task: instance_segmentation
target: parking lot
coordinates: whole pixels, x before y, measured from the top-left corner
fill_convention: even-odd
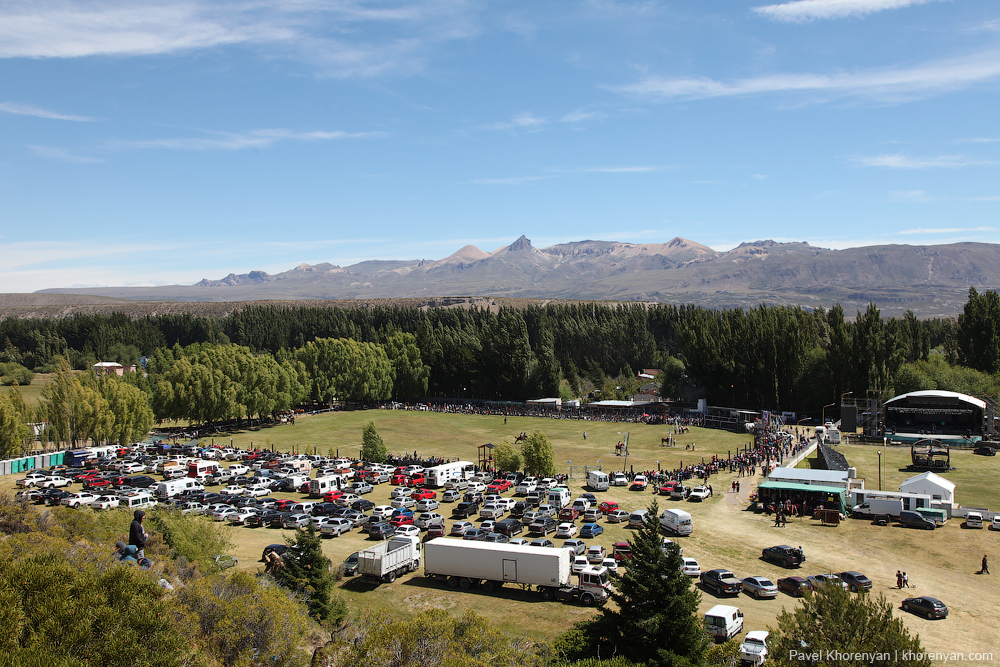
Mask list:
[[[858,570],[874,580],[874,594],[883,593],[897,608],[902,598],[923,595],[938,597],[949,606],[949,618],[933,622],[897,610],[909,629],[920,634],[925,649],[937,652],[978,652],[994,650],[995,619],[1000,617],[996,578],[974,574],[984,551],[994,557],[1000,534],[989,530],[963,530],[956,520],[930,533],[894,527],[875,527],[864,521],[850,519],[837,526],[824,526],[808,518],[791,518],[785,528],[774,528],[772,518],[746,510],[753,485],[742,477],[740,494],[728,493],[729,473],[711,479],[716,494],[703,502],[675,501],[656,495],[660,508],[683,508],[693,516],[694,534],[676,539],[686,557],[696,558],[703,571],[720,567],[732,570],[738,577],[765,576],[773,581],[786,576]],[[339,587],[354,613],[372,609],[385,609],[404,614],[431,608],[477,611],[506,630],[527,635],[539,641],[550,640],[574,622],[593,614],[592,610],[574,605],[542,602],[538,596],[507,587],[492,595],[479,591],[456,591],[416,573],[380,587],[347,580]],[[745,630],[759,630],[773,624],[780,609],[798,604],[796,600],[781,592],[776,599],[756,600],[745,594],[722,599],[702,590],[701,612],[716,604],[735,604],[745,613]],[[261,552],[269,544],[283,542],[290,529],[228,527],[241,568],[262,569]],[[323,541],[325,553],[337,564],[353,552],[375,543],[358,530]],[[779,543],[802,547],[808,560],[801,568],[786,569],[760,559],[762,549]],[[647,506],[655,495],[631,491],[626,487],[615,487],[596,495],[602,500],[617,501],[626,512]],[[996,462],[965,452],[953,453],[953,464],[965,473],[972,469],[996,479]],[[629,539],[625,525],[600,522],[606,532],[589,544],[600,544],[610,550],[615,541]],[[380,484],[366,498],[378,504],[389,504],[390,484]],[[909,450],[884,453],[884,464],[895,473]],[[868,448],[849,446],[840,448],[851,462],[868,460]],[[898,568],[907,571],[912,589],[895,590],[895,573]],[[568,481],[575,497],[586,490],[582,478]],[[440,511],[451,528],[450,509],[455,503],[442,503]],[[2,480],[2,489],[13,491],[13,475]],[[871,480],[873,471],[859,464],[859,475]],[[302,499],[301,493],[278,493],[274,497]]]

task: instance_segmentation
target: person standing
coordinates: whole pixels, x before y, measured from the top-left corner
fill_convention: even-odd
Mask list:
[[[987,555],[983,555],[981,567],[980,574],[990,574],[988,567],[988,562]]]
[[[129,534],[129,546],[136,546],[136,551],[135,556],[137,560],[144,558],[144,547],[149,536],[143,526],[143,521],[145,514],[143,510],[135,510],[134,515],[134,520],[131,522]]]

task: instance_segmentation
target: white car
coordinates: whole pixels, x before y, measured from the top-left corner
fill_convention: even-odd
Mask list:
[[[610,485],[615,486],[628,486],[629,482],[627,476],[621,472],[611,473],[609,481]]]
[[[696,486],[692,490],[688,499],[689,502],[700,502],[704,500],[709,497],[709,493],[708,489],[704,486]]]
[[[116,496],[107,496],[101,496],[89,503],[90,507],[96,510],[104,510],[116,508],[120,506],[120,499]]]
[[[993,518],[989,527],[992,530],[1000,531],[1000,514],[996,514]]]
[[[562,538],[572,538],[577,534],[578,530],[575,524],[567,522],[559,524],[555,536],[557,539]],[[584,561],[586,561],[586,557],[584,557]]]
[[[227,519],[229,523],[236,525],[243,525],[248,517],[256,514],[256,510],[248,507],[236,509],[233,513],[229,514]]]
[[[452,502],[460,500],[462,496],[462,492],[456,489],[449,489],[443,492],[442,499],[443,502]]]
[[[496,502],[505,508],[505,510],[509,512],[516,505],[516,501],[512,498],[502,497]]]
[[[420,528],[414,525],[404,525],[396,528],[394,535],[399,536],[412,536],[419,537],[420,533]]]
[[[214,503],[216,504],[211,504],[204,507],[201,513],[206,516],[211,516],[215,512],[219,512],[231,508],[232,506],[226,503]]]
[[[242,464],[237,464],[229,467],[228,472],[232,475],[243,475],[247,474],[250,470],[249,466]]]
[[[746,636],[740,647],[740,658],[742,662],[754,665],[761,665],[765,663],[768,653],[766,642],[769,635],[768,631],[749,631]]]
[[[602,561],[600,565],[608,569],[609,572],[616,574],[618,573],[618,561],[612,557],[610,558],[606,558]]]
[[[136,462],[125,463],[121,468],[121,472],[126,475],[144,473],[146,467],[142,463]]]
[[[574,559],[571,568],[572,573],[575,574],[582,572],[585,568],[589,566],[590,564],[586,556],[578,555],[574,557]]]
[[[515,493],[521,495],[525,495],[537,489],[537,480],[531,476],[521,481],[515,488]]]
[[[60,504],[64,505],[71,508],[79,508],[84,505],[88,505],[92,502],[98,500],[99,496],[95,494],[87,492],[79,492],[66,497],[61,500]]]
[[[25,477],[16,481],[16,486],[28,488],[34,487],[45,488],[54,488],[58,486],[66,486],[72,483],[70,479],[59,477],[53,477],[35,472],[29,474]],[[65,483],[63,483],[53,480],[65,480]]]
[[[208,516],[216,521],[226,521],[233,515],[237,513],[237,508],[227,505],[225,509],[221,509],[209,512]]]
[[[470,482],[466,491],[485,492],[487,485],[480,481],[470,481]]]
[[[606,557],[607,555],[605,547],[598,545],[593,545],[588,547],[586,555],[589,563],[593,565],[600,565]]]
[[[392,500],[391,505],[394,508],[412,508],[416,506],[416,501],[409,497],[401,497]]]
[[[693,577],[699,577],[701,573],[700,565],[694,558],[684,557],[682,560],[681,570],[683,574]]]
[[[224,488],[221,492],[224,495],[243,495],[246,489],[242,486],[235,484],[230,484]]]
[[[440,508],[440,502],[436,500],[432,499],[425,499],[418,502],[415,508],[416,511],[427,512]]]
[[[418,528],[426,529],[430,524],[435,523],[444,524],[444,516],[435,512],[423,512],[415,518],[414,523]]]
[[[243,494],[249,497],[261,497],[271,495],[271,489],[265,485],[252,485],[245,487]]]
[[[413,495],[414,489],[409,487],[396,487],[390,494],[390,499],[408,498]]]
[[[372,510],[372,514],[373,518],[382,519],[388,520],[391,516],[395,508],[389,505],[377,505]]]

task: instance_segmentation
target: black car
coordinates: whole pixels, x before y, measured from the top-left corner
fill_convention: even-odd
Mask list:
[[[973,452],[974,454],[986,456],[996,456],[996,448],[989,446],[981,446],[974,449]]]
[[[550,517],[541,517],[535,519],[529,527],[529,532],[535,534],[546,535],[557,530],[558,524],[556,520]]]
[[[494,527],[494,531],[502,534],[510,538],[512,538],[523,532],[523,526],[519,520],[509,518],[498,521]]]
[[[518,501],[513,506],[510,513],[512,517],[521,518],[524,514],[524,513],[530,509],[530,505],[524,501]]]
[[[375,503],[369,500],[365,499],[359,499],[351,504],[351,509],[360,511],[362,512],[367,511],[375,507]]]
[[[794,597],[803,597],[805,592],[811,592],[813,588],[812,584],[806,578],[795,576],[779,579],[776,583],[778,590]]]
[[[467,518],[479,512],[479,504],[474,502],[461,502],[452,511],[453,516],[463,518]]]
[[[876,514],[871,523],[872,525],[883,526],[887,526],[892,520],[891,516],[887,514]]]
[[[724,569],[716,569],[705,572],[702,572],[700,576],[701,584],[707,589],[711,589],[716,596],[729,595],[738,595],[742,589],[742,582],[735,574],[728,570]]]
[[[944,603],[934,597],[926,597],[909,598],[902,601],[902,610],[912,613],[922,615],[929,619],[940,618],[946,618],[948,614],[948,610]]]
[[[786,567],[800,566],[806,559],[801,548],[796,548],[786,545],[780,545],[767,548],[762,551],[762,559],[779,563]]]
[[[910,511],[901,511],[898,520],[899,524],[905,527],[918,528],[929,530],[934,530],[936,527],[936,522],[916,512]]]
[[[389,523],[382,522],[367,526],[368,536],[376,539],[387,539],[395,533],[395,527]]]
[[[73,495],[72,492],[62,489],[51,488],[45,491],[38,496],[38,501],[43,502],[47,505],[58,506],[63,498]]]
[[[344,576],[353,576],[357,574],[359,556],[359,552],[354,552],[346,558],[341,567]]]
[[[264,548],[260,562],[263,562],[266,558],[268,554],[274,552],[281,556],[286,553],[289,548],[288,544],[271,544]]]
[[[282,528],[282,524],[285,518],[286,518],[292,514],[291,512],[281,511],[275,513],[271,515],[268,521],[268,526],[272,528]]]
[[[873,583],[868,577],[861,573],[854,571],[847,571],[838,573],[842,581],[847,584],[852,592],[869,591],[872,589]]]
[[[146,475],[138,475],[126,478],[128,485],[137,488],[148,488],[158,483],[154,478]]]

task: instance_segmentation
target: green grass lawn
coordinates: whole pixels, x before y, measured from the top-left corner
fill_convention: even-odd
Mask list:
[[[331,451],[342,456],[357,457],[364,425],[373,420],[390,454],[417,453],[420,457],[435,456],[478,462],[479,446],[488,443],[513,442],[519,433],[540,429],[553,445],[556,465],[560,472],[568,472],[571,465],[600,465],[605,471],[671,469],[711,459],[713,454],[723,459],[749,443],[748,437],[710,429],[692,429],[689,433],[678,436],[677,447],[663,447],[660,440],[669,433],[669,427],[606,422],[510,417],[505,426],[503,417],[386,410],[339,412],[298,418],[296,423],[234,433],[231,438],[233,445],[241,447],[252,446],[326,454]],[[615,444],[624,439],[628,431],[629,454],[627,458],[615,455]],[[214,438],[215,444],[229,444],[230,436]],[[693,443],[694,451],[684,449]]]
[[[40,401],[43,388],[52,381],[52,375],[48,374],[36,374],[33,379],[30,385],[20,386],[19,389],[24,399],[28,405],[33,406],[37,405]],[[7,392],[11,392],[11,387],[7,386],[1,386],[0,391]]]

